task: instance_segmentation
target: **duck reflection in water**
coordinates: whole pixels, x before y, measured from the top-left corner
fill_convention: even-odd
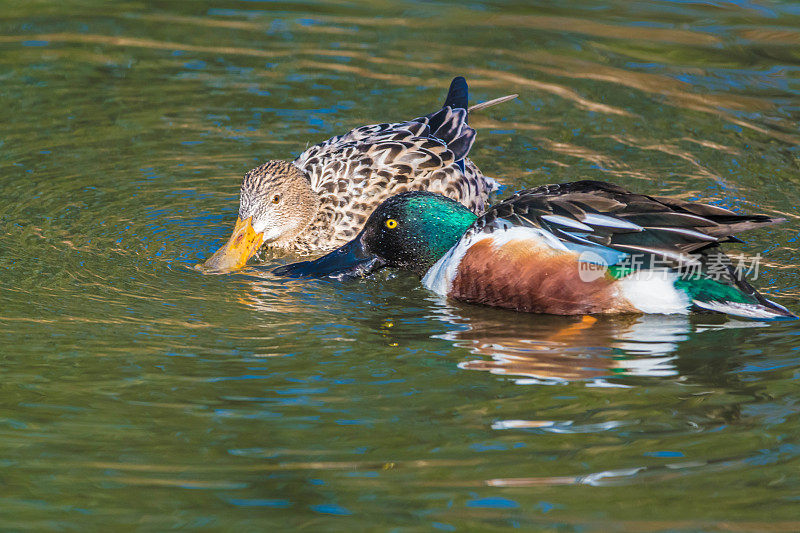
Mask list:
[[[633,377],[671,377],[679,375],[677,348],[692,337],[703,332],[742,327],[763,327],[763,323],[744,321],[727,321],[723,318],[709,315],[700,320],[683,315],[599,316],[566,317],[550,315],[533,316],[464,305],[459,307],[447,306],[442,311],[443,319],[457,328],[438,336],[474,353],[491,359],[471,359],[458,364],[461,369],[486,371],[499,375],[514,376],[516,384],[562,384],[573,381],[585,381],[594,386],[627,386],[618,380],[609,383],[608,378]]]
[[[679,315],[588,315],[578,316],[534,315],[456,302],[431,295],[417,285],[412,278],[388,276],[383,281],[392,285],[393,291],[380,284],[360,284],[357,291],[341,291],[338,284],[324,284],[319,291],[310,292],[294,283],[264,286],[269,274],[252,266],[250,275],[238,274],[247,289],[242,291],[239,302],[257,311],[274,326],[281,322],[281,329],[319,321],[319,308],[327,308],[341,323],[355,324],[381,336],[385,346],[401,347],[416,343],[429,336],[445,340],[484,358],[474,358],[458,363],[460,369],[486,371],[493,374],[513,377],[515,383],[553,385],[582,380],[592,386],[626,387],[637,377],[675,378],[694,376],[708,384],[728,376],[725,360],[708,352],[708,343],[721,345],[728,341],[714,337],[721,335],[728,339],[748,337],[748,329],[767,327],[769,323],[734,319],[718,314]],[[299,316],[296,320],[286,324],[287,312]],[[442,321],[447,332],[440,333]],[[355,309],[370,309],[366,314]]]

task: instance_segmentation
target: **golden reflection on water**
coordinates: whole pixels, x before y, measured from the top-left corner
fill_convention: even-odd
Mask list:
[[[0,43],[36,40],[78,44],[101,44],[109,46],[144,48],[159,50],[182,50],[190,52],[270,58],[281,57],[291,59],[295,66],[316,71],[333,71],[405,86],[438,85],[440,75],[409,75],[408,68],[418,73],[421,69],[452,73],[453,64],[378,55],[380,51],[347,50],[342,48],[331,50],[301,44],[297,48],[265,50],[245,47],[215,46],[96,34],[51,33],[22,35],[0,35]],[[800,144],[800,137],[760,125],[732,114],[727,109],[753,112],[774,109],[774,104],[767,99],[750,96],[700,93],[693,91],[690,84],[664,75],[632,71],[546,51],[531,51],[521,54],[513,50],[493,49],[493,53],[507,56],[537,71],[553,76],[574,79],[589,79],[627,87],[664,97],[675,106],[715,115],[728,122],[786,142]],[[557,31],[570,31],[601,37],[611,37],[628,40],[642,39],[689,44],[701,46],[717,42],[717,37],[708,34],[666,29],[619,27],[563,17],[521,17],[515,25]],[[628,110],[592,99],[566,85],[496,69],[472,67],[463,70],[473,87],[496,87],[502,90],[520,90],[526,88],[556,95],[588,111],[625,117],[638,116]],[[220,20],[205,18],[148,15],[135,17],[239,30],[257,31],[264,28],[269,19],[259,22]],[[348,57],[366,64],[405,67],[405,73],[381,72],[362,65],[313,60],[309,57]],[[720,179],[681,151],[666,146],[663,152],[685,159],[699,169],[698,177]],[[369,26],[377,23],[371,18],[345,17],[348,23]],[[468,47],[443,50],[449,56],[476,53]],[[304,32],[322,32],[331,28],[320,24],[303,28]],[[379,25],[402,25],[404,19],[379,19]],[[107,62],[109,58],[105,54],[93,53],[94,62]],[[504,24],[505,17],[492,17],[493,23]],[[331,22],[342,17],[323,17],[319,20]],[[261,74],[275,76],[276,72],[266,71]]]
[[[665,482],[687,476],[698,475],[706,475],[728,471],[740,470],[749,467],[759,454],[754,454],[750,456],[739,456],[727,457],[705,460],[684,460],[652,465],[601,471],[572,476],[540,476],[490,479],[485,481],[488,486],[505,488],[520,487],[550,486],[569,485],[586,485],[596,487],[620,486],[636,483],[644,483]],[[760,452],[779,456],[780,452],[776,450],[761,450]],[[789,460],[782,457],[781,462]]]
[[[458,327],[440,337],[485,358],[465,360],[458,365],[463,369],[489,372],[496,375],[512,377],[516,384],[552,385],[580,381],[592,386],[628,387],[623,378],[635,376],[642,377],[679,378],[676,350],[692,336],[708,332],[734,329],[767,327],[767,323],[726,319],[711,314],[706,318],[683,315],[643,315],[563,317],[546,315],[531,315],[463,305],[458,307],[448,306],[440,313],[445,321]],[[529,421],[514,421],[513,427],[546,427],[554,425],[552,421],[533,420]],[[609,378],[619,378],[608,383]]]
[[[525,28],[544,30],[575,32],[596,37],[630,40],[640,40],[700,46],[713,46],[721,41],[717,36],[706,33],[681,29],[647,28],[632,27],[627,25],[612,25],[584,19],[570,17],[517,15],[511,16],[496,14],[476,22],[496,27]],[[416,27],[435,27],[440,25],[439,21],[402,17],[367,17],[320,14],[313,17],[318,21],[329,24],[325,26],[316,25],[312,31],[328,32],[332,29],[342,32],[353,31],[348,28],[332,28],[330,24],[377,28],[390,27],[402,27],[412,25]],[[261,31],[268,26],[268,18],[258,22],[246,21],[234,21],[195,17],[160,14],[137,14],[130,16],[143,20],[252,31]],[[465,18],[456,12],[450,15],[456,18]],[[477,21],[471,20],[472,25]]]
[[[774,108],[774,104],[766,99],[747,95],[731,94],[703,94],[693,91],[692,84],[669,76],[614,67],[585,59],[581,59],[542,50],[521,54],[512,50],[496,49],[495,53],[508,56],[539,71],[560,77],[608,82],[664,97],[677,106],[697,106],[705,112],[717,113],[716,108],[723,108],[752,111],[766,111]],[[698,77],[706,74],[705,69],[695,67],[690,70]]]
[[[448,308],[444,320],[461,327],[441,336],[474,354],[492,359],[472,359],[458,364],[461,369],[485,371],[499,375],[513,376],[517,384],[554,384],[580,380],[599,386],[610,386],[604,379],[619,376],[677,376],[673,353],[680,342],[686,339],[690,329],[688,316],[635,315],[618,317],[561,317],[541,315],[517,315],[509,312],[485,309],[469,309],[465,306],[457,309]]]
[[[295,52],[288,50],[263,50],[240,47],[229,47],[194,45],[190,44],[129,37],[123,37],[93,34],[61,33],[8,36],[0,36],[0,42],[18,42],[30,40],[84,44],[100,44],[112,46],[143,48],[162,50],[181,50],[205,53],[228,54],[269,58],[277,56],[289,56]]]
[[[691,84],[663,75],[639,72],[612,67],[584,59],[577,59],[570,56],[542,51],[529,51],[522,54],[513,50],[495,48],[491,51],[498,55],[505,55],[537,71],[566,78],[602,81],[665,97],[675,106],[715,115],[731,123],[754,130],[771,137],[796,144],[800,141],[800,137],[760,126],[754,123],[735,116],[724,109],[733,109],[743,111],[766,111],[774,109],[774,104],[767,99],[750,96],[693,92]],[[550,82],[542,82],[532,78],[494,69],[470,68],[466,70],[471,77],[480,76],[484,78],[470,81],[473,86],[488,87],[527,87],[557,95],[587,110],[601,113],[630,117],[635,116],[628,111],[614,106],[594,101],[565,86]],[[357,51],[325,51],[321,55],[335,55],[357,58],[370,63],[409,67],[417,70],[425,68],[449,72],[453,70],[450,63],[418,62],[379,56]],[[378,77],[405,85],[412,81],[421,81],[406,77],[394,77],[351,65],[349,71],[368,77]],[[456,54],[485,53],[485,50],[467,47],[460,47],[454,50],[450,47],[441,51],[449,56]],[[315,63],[314,67],[337,70],[340,66]],[[703,69],[695,69],[698,76],[704,74]]]
[[[490,25],[494,27],[523,28],[550,31],[571,32],[595,37],[631,41],[658,42],[701,47],[718,46],[722,41],[718,36],[705,32],[673,28],[658,28],[611,24],[575,17],[516,14],[512,16],[495,14],[476,21],[468,14],[450,13],[458,20],[470,18],[469,23]],[[310,29],[304,26],[303,30],[324,33],[351,33],[353,25],[364,28],[408,27],[438,27],[440,23],[435,20],[405,17],[374,17],[346,15],[316,14],[313,19],[325,24],[317,24]],[[270,19],[266,16],[255,20],[225,20],[217,18],[187,16],[183,15],[130,13],[123,17],[150,21],[257,32],[261,32],[269,26]],[[742,28],[734,32],[743,39],[762,44],[800,44],[800,33],[784,28]]]
[[[586,98],[571,88],[550,82],[544,82],[501,70],[473,67],[463,70],[470,79],[470,85],[474,87],[514,87],[515,91],[525,87],[553,94],[572,101],[580,107],[593,112],[630,117],[635,116],[626,110]],[[376,72],[367,68],[351,65],[313,61],[306,61],[302,65],[316,69],[332,70],[357,74],[363,77],[392,81],[401,85],[418,85],[425,81],[415,76]],[[334,55],[358,58],[369,63],[412,68],[416,73],[420,69],[437,70],[447,74],[453,71],[453,65],[448,63],[423,62],[377,56],[365,52],[347,51],[343,53],[329,51],[326,55]]]
[[[706,179],[710,179],[724,185],[727,185],[726,180],[717,174],[706,168],[694,155],[687,151],[681,149],[677,146],[660,141],[653,141],[645,139],[638,139],[628,136],[616,135],[612,135],[608,137],[622,144],[638,148],[642,150],[650,150],[676,157],[689,163],[697,170],[690,175],[695,178]]]
[[[534,137],[538,143],[545,148],[555,153],[586,161],[603,169],[606,174],[621,178],[631,178],[645,180],[651,180],[656,177],[653,173],[649,173],[644,171],[631,168],[629,165],[610,156],[585,147],[573,143],[559,142],[555,142],[544,136]],[[569,167],[570,165],[566,163],[558,161],[550,162],[560,166]]]

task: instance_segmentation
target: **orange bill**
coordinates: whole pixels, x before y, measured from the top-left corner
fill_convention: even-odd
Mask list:
[[[264,238],[263,233],[256,233],[251,224],[252,217],[245,220],[238,218],[232,234],[229,240],[203,264],[203,268],[212,271],[229,271],[241,268],[246,264],[247,260],[255,254],[263,242]]]

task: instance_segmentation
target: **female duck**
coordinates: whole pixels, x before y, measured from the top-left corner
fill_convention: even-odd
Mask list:
[[[498,187],[496,181],[483,175],[467,156],[477,134],[467,123],[468,88],[463,76],[452,81],[444,106],[439,111],[405,122],[364,126],[311,147],[292,162],[270,161],[245,174],[240,195],[239,216],[229,241],[204,263],[205,269],[221,271],[239,268],[264,245],[305,252],[331,249],[344,243],[359,232],[371,211],[382,201],[395,194],[410,190],[428,190],[443,194],[463,204],[476,213],[482,213],[487,196]],[[496,104],[517,96],[513,95],[473,106],[470,110]]]
[[[796,318],[790,311],[760,295],[720,249],[720,242],[740,242],[733,234],[783,221],[763,215],[742,215],[715,206],[636,194],[612,184],[594,181],[580,181],[525,190],[492,207],[480,218],[453,200],[427,192],[409,192],[392,197],[380,205],[354,240],[320,259],[281,267],[274,273],[294,277],[329,277],[340,279],[363,275],[384,266],[396,266],[420,274],[426,287],[438,293],[464,301],[529,312],[568,315],[602,313],[687,313],[692,310],[707,310],[756,319]]]

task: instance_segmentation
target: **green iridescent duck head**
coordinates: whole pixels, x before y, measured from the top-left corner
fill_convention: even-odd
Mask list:
[[[326,277],[337,279],[346,279],[365,275],[385,266],[396,267],[414,272],[421,276],[455,244],[477,217],[463,205],[442,195],[423,191],[412,191],[393,196],[382,203],[370,216],[360,234],[351,241],[338,249],[314,261],[307,261],[284,266],[274,270],[276,274],[295,278]]]

